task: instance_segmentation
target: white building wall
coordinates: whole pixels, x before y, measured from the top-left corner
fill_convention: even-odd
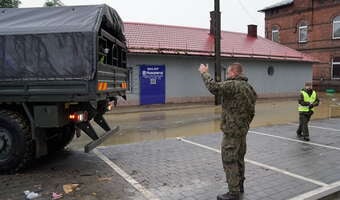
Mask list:
[[[210,101],[214,98],[207,90],[204,85],[199,73],[197,69],[201,63],[207,63],[210,67],[210,73],[214,76],[214,70],[213,59],[208,57],[188,56],[149,55],[136,55],[130,54],[128,57],[128,65],[132,70],[131,83],[132,89],[127,96],[130,104],[139,104],[139,65],[145,64],[156,65],[166,65],[166,102],[170,103],[177,102],[189,102]],[[249,79],[249,81],[254,87],[260,97],[280,97],[297,95],[299,90],[304,86],[304,83],[312,80],[312,63],[289,61],[257,60],[245,59],[222,59],[222,67],[225,68],[233,62],[239,62],[244,66],[245,74]],[[274,72],[272,76],[268,75],[268,66],[274,67]],[[222,69],[222,75],[226,71]]]

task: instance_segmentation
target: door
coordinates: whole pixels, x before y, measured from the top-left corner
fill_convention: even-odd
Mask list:
[[[165,65],[140,65],[140,105],[159,104],[164,104],[165,102]]]

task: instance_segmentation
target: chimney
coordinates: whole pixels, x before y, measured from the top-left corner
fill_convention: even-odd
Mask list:
[[[253,37],[257,38],[257,25],[251,24],[249,25],[248,26],[248,35],[249,37]]]

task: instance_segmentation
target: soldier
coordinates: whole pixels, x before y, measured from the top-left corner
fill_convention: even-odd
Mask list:
[[[200,73],[207,88],[213,95],[221,95],[223,98],[222,106],[221,127],[220,127],[223,132],[223,139],[221,145],[221,151],[223,167],[225,172],[229,190],[229,192],[217,196],[217,200],[238,200],[240,197],[240,193],[244,192],[243,184],[245,179],[244,175],[245,169],[244,157],[246,152],[246,136],[249,129],[249,126],[255,114],[255,104],[257,95],[251,85],[247,82],[247,78],[242,75],[243,71],[241,63],[233,63],[228,67],[227,80],[222,82],[216,82],[213,80],[208,72],[208,66],[201,64],[199,68]]]
[[[299,113],[299,126],[297,132],[297,137],[302,139],[306,141],[310,141],[309,136],[308,123],[310,119],[314,112],[314,107],[318,106],[319,104],[319,100],[317,94],[312,88],[312,84],[310,83],[306,83],[304,88],[300,91],[300,97],[298,101],[299,103],[298,109]]]

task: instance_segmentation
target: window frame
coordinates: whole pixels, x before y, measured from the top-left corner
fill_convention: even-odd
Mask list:
[[[300,24],[298,28],[298,42],[301,43],[307,43],[308,41],[308,25],[306,24]],[[305,40],[302,40],[301,37],[301,32],[304,28],[306,32],[306,36]]]
[[[332,35],[332,39],[340,39],[340,35],[336,37],[335,36],[335,26],[336,24],[340,25],[340,15],[335,17],[334,18],[332,22],[332,28],[333,26]]]
[[[332,80],[340,80],[340,76],[338,77],[334,77],[333,71],[334,73],[334,65],[339,65],[340,68],[340,62],[335,62],[334,59],[335,61],[335,57],[333,57],[332,60],[331,75]]]
[[[271,30],[271,37],[272,35],[271,40],[278,43],[280,42],[279,32],[280,34],[279,27],[277,26],[273,26]],[[274,40],[274,33],[278,34],[277,35],[277,41]]]

